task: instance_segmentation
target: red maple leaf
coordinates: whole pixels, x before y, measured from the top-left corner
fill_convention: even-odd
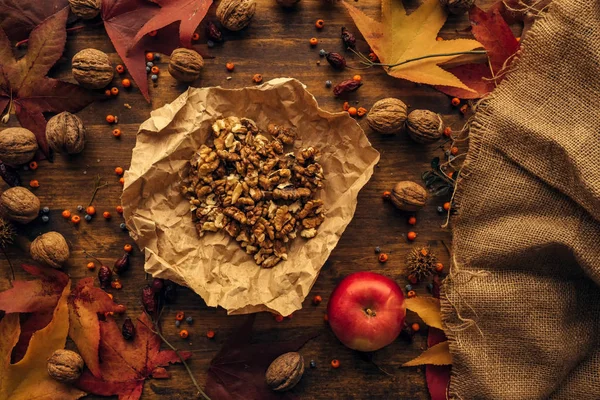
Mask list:
[[[451,366],[447,365],[436,365],[428,364],[425,366],[426,374],[426,379],[428,390],[432,400],[445,400],[448,398],[447,394],[450,378]],[[429,347],[430,347],[447,340],[445,333],[440,329],[429,327],[427,342]],[[433,288],[432,293],[434,297],[439,298],[440,296],[440,280],[439,276],[435,276],[433,282]]]
[[[142,314],[138,320],[135,337],[132,341],[126,341],[123,337],[120,329],[112,317],[100,322],[100,339],[99,353],[102,360],[99,377],[94,376],[87,368],[75,385],[80,389],[89,393],[106,396],[113,395],[118,395],[120,399],[136,400],[140,398],[143,388],[144,381],[150,377],[157,368],[181,361],[175,352],[170,350],[160,350],[161,340],[150,328],[154,326],[146,314]],[[181,351],[180,354],[185,360],[191,356],[190,352]],[[164,377],[164,371],[157,369],[158,378]]]
[[[452,73],[468,86],[477,92],[472,92],[462,89],[444,86],[435,86],[438,90],[455,97],[466,99],[473,99],[482,97],[493,90],[503,79],[502,71],[510,63],[511,59],[519,48],[519,43],[506,22],[497,8],[493,8],[486,12],[475,6],[470,9],[469,15],[473,34],[486,50],[490,64],[467,64],[448,69]]]
[[[45,327],[52,319],[54,311],[62,292],[69,280],[67,275],[53,268],[42,268],[34,266],[25,265],[21,266],[25,271],[39,279],[27,281],[12,281],[12,288],[0,293],[0,310],[9,313],[21,313],[21,332],[18,341],[13,350],[12,358],[14,363],[21,360],[25,354],[30,340],[33,333]]]
[[[151,0],[161,6],[161,10],[145,23],[132,41],[135,45],[139,40],[150,32],[158,30],[180,20],[179,35],[181,44],[186,47],[191,47],[193,33],[206,15],[213,0]]]
[[[80,86],[45,77],[47,73],[62,55],[66,41],[66,23],[69,12],[69,8],[65,8],[59,12],[51,16],[31,32],[28,44],[28,52],[22,59],[15,60],[10,43],[4,31],[0,29],[0,110],[4,110],[8,104],[15,113],[22,127],[26,128],[33,132],[44,155],[49,156],[49,150],[45,136],[46,120],[43,113],[47,112],[58,113],[63,111],[76,112],[91,103],[95,97]]]
[[[27,38],[32,30],[50,16],[60,11],[69,5],[68,0],[0,0],[0,26],[11,40],[19,41]]]
[[[271,343],[251,343],[252,337],[252,329],[256,314],[251,314],[241,327],[223,346],[219,352],[212,360],[209,368],[205,391],[212,400],[237,400],[241,399],[250,400],[292,399],[296,397],[287,392],[283,394],[275,392],[267,386],[264,377],[267,369],[274,359],[287,352],[296,351],[316,335],[304,336],[291,341]]]

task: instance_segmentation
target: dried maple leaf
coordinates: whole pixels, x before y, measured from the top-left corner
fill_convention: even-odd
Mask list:
[[[251,343],[252,337],[252,329],[256,314],[249,316],[241,327],[222,347],[218,354],[212,360],[209,368],[205,391],[212,400],[236,400],[241,399],[252,400],[289,399],[295,398],[289,393],[276,393],[267,386],[264,376],[268,367],[275,358],[287,352],[296,351],[316,335],[304,336],[291,341],[274,343]]]
[[[179,34],[181,44],[186,47],[191,47],[193,33],[206,15],[213,0],[150,0],[162,6],[160,11],[144,24],[144,25],[137,33],[133,40],[134,46],[143,37],[149,33],[158,30],[180,20]]]
[[[437,34],[445,22],[447,17],[438,0],[425,0],[419,8],[407,15],[402,2],[397,0],[382,0],[382,22],[375,21],[353,6],[345,2],[343,4],[347,8],[357,27],[361,32],[373,51],[383,64],[397,64],[408,60],[435,54],[462,53],[481,47],[480,43],[475,40],[463,39],[436,41]],[[455,59],[459,54],[431,58],[427,58],[394,67],[386,67],[387,73],[392,76],[419,83],[448,86],[471,90],[455,76],[437,65]]]
[[[421,319],[429,326],[434,328],[443,329],[442,325],[440,305],[440,300],[432,297],[414,297],[412,298],[405,299],[405,304],[407,309],[418,314]]]
[[[99,346],[100,340],[100,322],[98,318],[98,313],[117,312],[121,311],[122,307],[116,304],[104,290],[94,287],[94,281],[92,277],[81,279],[76,286],[69,297],[69,310],[70,324],[69,335],[75,343],[89,370],[96,376],[100,376]]]
[[[99,377],[94,376],[89,370],[85,370],[82,376],[75,384],[80,389],[93,394],[108,396],[113,395],[118,395],[120,399],[136,400],[140,397],[143,389],[144,381],[152,376],[152,372],[158,367],[164,367],[172,363],[177,363],[181,361],[173,350],[160,350],[161,341],[160,337],[151,331],[152,323],[146,314],[142,314],[138,321],[136,328],[136,335],[132,341],[126,341],[121,334],[121,330],[110,316],[104,321],[100,322],[100,339],[99,353],[102,360]],[[185,359],[190,357],[192,353],[183,351],[179,354]]]
[[[47,18],[63,9],[69,5],[68,0],[0,0],[0,26],[11,40],[19,41],[27,38],[33,29]]]
[[[32,336],[27,352],[22,360],[15,364],[10,364],[10,355],[12,346],[17,342],[20,332],[18,315],[14,313],[8,314],[0,321],[0,398],[15,400],[50,400],[59,399],[64,400],[77,399],[87,394],[71,386],[59,382],[50,377],[47,372],[47,360],[56,350],[63,349],[65,345],[69,326],[67,299],[71,286],[67,284],[54,311],[52,321],[44,328]]]
[[[47,73],[62,55],[66,41],[66,25],[69,9],[65,8],[47,19],[30,33],[28,45],[28,52],[22,59],[15,60],[10,43],[4,31],[0,30],[0,110],[4,110],[9,103],[14,111],[22,127],[30,129],[35,135],[43,155],[49,156],[49,150],[45,136],[46,120],[43,113],[47,112],[58,113],[63,111],[76,112],[91,103],[94,98],[92,94],[79,86],[46,77]]]
[[[414,359],[403,364],[404,367],[430,364],[435,365],[452,365],[452,358],[449,349],[448,341],[444,341],[433,346],[424,351],[421,355]]]

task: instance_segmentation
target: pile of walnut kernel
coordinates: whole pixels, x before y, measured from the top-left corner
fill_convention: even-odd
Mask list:
[[[253,119],[230,117],[216,121],[212,126],[214,138],[196,152],[190,162],[190,172],[182,187],[182,192],[190,201],[193,218],[200,238],[207,232],[215,232],[223,229],[241,245],[249,255],[253,256],[256,263],[264,268],[273,268],[279,261],[287,259],[289,245],[299,232],[301,237],[308,239],[314,237],[324,218],[323,201],[315,198],[317,190],[323,187],[323,168],[317,161],[319,154],[315,148],[309,147],[301,150],[298,155],[284,152],[284,145],[293,145],[296,135],[294,130],[271,124],[267,127],[271,139],[261,133]]]

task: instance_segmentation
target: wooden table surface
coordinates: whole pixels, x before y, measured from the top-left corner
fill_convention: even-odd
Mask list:
[[[426,146],[414,144],[406,135],[384,137],[369,129],[364,118],[359,121],[373,145],[382,155],[371,181],[360,192],[356,214],[326,264],[301,310],[279,324],[267,313],[259,314],[255,326],[257,340],[282,340],[315,330],[321,333],[301,350],[306,360],[316,360],[317,369],[307,369],[301,382],[293,391],[303,399],[428,399],[423,369],[401,368],[401,364],[417,356],[426,346],[426,329],[415,335],[411,343],[401,339],[374,354],[374,362],[389,375],[338,342],[323,319],[329,294],[342,278],[355,271],[375,271],[396,279],[401,286],[406,285],[405,256],[414,245],[406,240],[408,216],[382,201],[381,193],[401,180],[419,181],[433,156],[443,156],[439,144]],[[74,279],[97,274],[87,270],[84,250],[94,254],[109,266],[121,255],[123,244],[133,242],[118,226],[123,220],[113,211],[119,203],[122,188],[113,169],[118,166],[128,168],[139,124],[148,118],[151,110],[172,101],[185,89],[168,75],[164,56],[159,65],[162,71],[158,83],[151,88],[152,104],[147,104],[138,90],[122,91],[116,99],[94,103],[79,113],[87,128],[88,138],[83,153],[74,157],[58,156],[53,164],[43,161],[37,171],[23,171],[23,180],[38,179],[41,186],[33,191],[50,210],[50,223],[44,224],[38,219],[20,231],[31,240],[46,231],[57,230],[71,243],[72,253],[66,271]],[[344,53],[340,37],[341,26],[345,26],[357,35],[359,49],[366,52],[368,47],[341,5],[318,0],[303,0],[292,10],[281,9],[273,0],[258,0],[257,12],[249,27],[238,33],[225,32],[225,43],[212,49],[202,48],[216,58],[207,60],[202,77],[193,86],[235,88],[252,85],[251,76],[260,72],[266,80],[278,77],[293,77],[302,81],[324,109],[334,112],[341,109],[343,100],[335,98],[325,84],[327,79],[337,82],[352,77],[353,70],[335,71],[318,54],[319,48]],[[181,287],[177,302],[165,314],[163,326],[168,339],[194,354],[189,363],[197,379],[203,384],[210,361],[226,338],[245,317],[227,316],[225,310],[208,308],[199,296]],[[412,108],[426,108],[443,114],[445,122],[457,130],[465,122],[446,96],[429,87],[389,77],[379,68],[361,71],[364,85],[348,99],[369,109],[379,98],[398,97]],[[447,198],[432,198],[418,214],[416,245],[430,244],[444,264],[448,265],[448,253],[443,243],[450,246],[450,231],[439,228],[446,218],[435,211]],[[115,65],[120,61],[102,26],[91,27],[69,35],[64,57],[50,74],[71,82],[69,59],[79,50],[91,47],[107,52]],[[143,399],[193,399],[194,389],[183,367],[171,366],[172,379],[146,381]],[[141,251],[134,251],[131,271],[123,276],[123,290],[110,290],[117,302],[125,304],[133,317],[140,313],[140,290],[147,283]],[[61,217],[61,211],[89,203],[94,179],[98,174],[110,185],[99,191],[94,203],[98,211],[110,210],[115,216],[108,222],[97,216],[90,224],[83,221],[77,228]],[[450,18],[439,35],[445,38],[467,37],[468,18],[464,16]],[[173,321],[176,309],[194,317],[189,341],[179,340]],[[104,117],[108,114],[118,115],[123,137],[119,140],[114,139]],[[378,0],[360,0],[356,5],[373,17],[380,16]],[[16,265],[31,262],[28,253],[14,246],[9,249],[9,256]],[[380,264],[374,252],[377,245],[390,255],[388,263]],[[2,256],[0,263],[2,278],[9,275],[8,264]],[[325,29],[317,32],[313,24],[319,17],[325,20]],[[324,301],[319,307],[311,304],[313,295],[321,295]],[[341,361],[340,369],[332,369],[329,364],[334,357]],[[225,63],[230,61],[236,64],[234,73],[226,72]],[[312,49],[307,42],[314,36],[319,38],[319,45]],[[216,339],[208,340],[204,335],[208,329],[216,331]],[[416,287],[419,295],[427,295],[425,284]],[[410,323],[419,320],[410,312],[406,321]],[[479,0],[477,4],[484,8],[493,2]],[[213,5],[207,19],[215,19]],[[356,63],[355,56],[347,54],[350,63]],[[407,5],[412,9],[418,4],[411,0]],[[17,126],[16,117],[8,125]],[[17,271],[20,278],[26,277],[21,271]]]

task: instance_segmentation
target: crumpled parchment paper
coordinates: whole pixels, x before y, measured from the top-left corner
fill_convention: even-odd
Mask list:
[[[316,100],[298,80],[279,78],[258,86],[239,89],[205,88],[190,88],[173,102],[152,112],[150,119],[141,124],[129,169],[125,174],[125,184],[122,200],[126,222],[132,237],[145,253],[145,270],[154,276],[172,280],[193,289],[211,306],[223,306],[231,315],[267,311],[286,316],[299,309],[315,281],[321,268],[336,245],[355,212],[358,192],[369,180],[380,157],[358,124],[345,113],[330,113],[318,108]],[[261,130],[265,130],[269,122],[294,127],[299,131],[293,151],[310,146],[318,148],[322,154],[320,160],[325,172],[325,187],[318,194],[327,208],[326,218],[313,239],[307,240],[299,237],[293,241],[287,259],[271,269],[260,269],[239,245],[224,232],[210,233],[199,239],[192,221],[189,202],[180,194],[181,182],[187,174],[188,162],[194,153],[212,134],[211,125],[215,120],[227,116],[247,117],[255,120]]]

